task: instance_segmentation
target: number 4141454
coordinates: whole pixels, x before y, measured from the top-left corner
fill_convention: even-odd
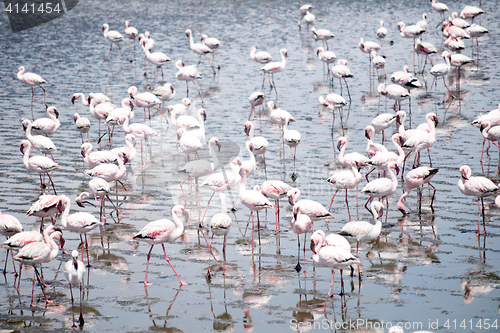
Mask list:
[[[5,10],[10,14],[19,14],[17,13],[23,14],[34,13],[32,14],[39,13],[44,13],[49,14],[53,12],[60,13],[62,10],[59,3],[56,3],[54,7],[52,7],[52,3],[48,2],[42,3],[36,5],[33,3],[29,5],[26,3],[22,7],[22,9],[18,3],[13,4],[9,2]]]
[[[493,322],[489,319],[480,319],[474,320],[474,319],[458,321],[456,320],[451,320],[447,319],[443,326],[448,329],[460,329],[458,328],[467,329],[486,329],[484,330],[493,329],[498,329],[497,318]]]

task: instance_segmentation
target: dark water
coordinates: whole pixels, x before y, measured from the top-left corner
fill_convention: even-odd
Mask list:
[[[481,24],[493,32],[480,40],[480,64],[463,68],[460,99],[450,101],[440,80],[436,104],[432,88],[412,92],[412,127],[422,123],[427,112],[437,112],[440,122],[431,155],[440,172],[432,179],[438,190],[433,215],[428,208],[431,193],[425,188],[423,214],[402,218],[395,205],[404,188],[400,187],[391,199],[378,246],[364,245],[361,252],[363,279],[345,277],[348,296],[330,299],[326,314],[314,311],[324,303],[331,276],[329,270],[306,262],[306,274],[293,271],[297,258],[296,235],[288,228],[292,213],[287,203],[282,202],[282,234],[274,235],[274,211],[263,212],[262,249],[251,252],[250,211],[239,203],[228,239],[226,277],[217,270],[210,284],[205,279],[209,253],[205,241],[197,232],[199,214],[194,193],[188,197],[190,217],[183,238],[165,248],[181,278],[190,284],[181,288],[158,247],[153,250],[148,281],[155,284],[145,289],[143,283],[148,245],[130,240],[135,232],[152,220],[170,216],[171,206],[184,201],[178,184],[183,178],[174,171],[184,164],[184,156],[176,148],[174,130],[154,116],[151,126],[160,134],[148,143],[148,168],[142,171],[138,155],[124,179],[127,191],[120,191],[119,202],[124,216],[119,222],[109,216],[102,248],[100,234],[92,232],[92,267],[86,280],[84,311],[86,331],[252,331],[306,331],[312,329],[337,331],[342,324],[351,330],[380,331],[390,322],[443,332],[498,331],[493,326],[485,330],[485,324],[499,324],[499,212],[487,198],[487,236],[475,237],[478,217],[476,199],[463,196],[457,188],[460,165],[469,164],[475,176],[481,174],[499,182],[497,147],[493,147],[484,165],[479,162],[482,135],[470,122],[479,114],[498,107],[498,25],[497,2],[482,2],[482,7],[489,12],[481,18]],[[278,1],[194,2],[82,1],[63,17],[27,31],[11,34],[6,15],[1,14],[0,136],[2,145],[0,210],[18,216],[26,230],[38,228],[39,220],[24,215],[39,194],[38,177],[26,174],[18,144],[24,137],[20,120],[30,116],[30,89],[16,79],[17,68],[22,65],[47,79],[47,102],[60,110],[61,129],[52,137],[59,151],[53,156],[62,168],[52,175],[59,193],[74,197],[88,187],[80,154],[80,139],[71,115],[77,112],[91,118],[87,108],[70,102],[73,92],[104,92],[118,104],[131,84],[142,90],[150,81],[145,82],[141,50],[136,48],[136,62],[128,63],[128,41],[123,42],[124,62],[114,49],[108,62],[104,60],[110,46],[101,34],[102,23],[109,23],[111,29],[122,31],[126,19],[141,32],[152,31],[157,50],[189,64],[197,62],[198,56],[191,52],[184,31],[190,27],[197,40],[202,32],[220,39],[220,72],[212,81],[211,70],[204,60],[199,67],[205,78],[198,81],[205,95],[207,136],[244,146],[246,139],[242,127],[249,113],[248,96],[261,87],[260,66],[249,59],[250,47],[268,51],[277,59],[281,48],[288,49],[287,70],[275,76],[279,106],[291,112],[298,121],[290,126],[303,134],[298,151],[296,187],[300,188],[304,196],[327,205],[334,191],[324,180],[340,167],[336,162],[336,140],[342,133],[338,117],[331,137],[332,113],[319,105],[318,97],[331,92],[322,65],[314,54],[319,45],[305,29],[297,31],[300,2],[286,3]],[[344,131],[349,140],[348,151],[362,152],[367,144],[362,131],[378,113],[390,111],[391,103],[370,88],[367,58],[358,48],[359,37],[374,41],[381,18],[389,31],[385,46],[388,74],[412,64],[412,41],[398,36],[397,22],[415,23],[427,11],[430,32],[423,39],[440,46],[444,40],[435,28],[440,18],[427,1],[342,1],[315,4],[316,27],[330,29],[338,36],[328,44],[338,57],[347,59],[355,78],[349,81],[352,103],[344,111]],[[39,289],[34,290],[38,305],[30,309],[31,268],[24,273],[19,294],[13,287],[12,267],[1,284],[0,329],[25,330],[35,327],[51,330],[71,327],[71,302],[60,264],[70,258],[61,254],[44,268],[45,279],[51,283],[47,294],[56,301],[46,307]],[[266,157],[268,179],[282,179],[291,185],[291,154],[279,158],[278,131],[264,119],[256,126],[271,144]],[[340,192],[332,207],[335,218],[330,223],[316,222],[315,229],[337,231],[349,218]],[[186,93],[183,82],[176,82],[174,65],[165,66],[165,80],[174,84],[178,94],[169,104],[179,103]],[[361,195],[356,208],[354,193],[350,193],[353,219],[371,220],[363,205],[367,197]],[[35,95],[35,117],[43,117],[42,95],[38,88]],[[265,175],[261,165],[247,183],[263,183]],[[68,250],[79,246],[78,235],[66,232]],[[417,195],[414,190],[405,203],[411,211],[417,210]],[[222,254],[222,238],[214,239],[214,252],[219,260]],[[207,215],[208,219],[220,210],[217,197]],[[461,11],[465,2],[447,3],[453,11]],[[446,82],[454,87],[457,73],[453,70]],[[91,119],[93,144],[97,137],[95,119]],[[212,192],[202,189],[202,206]],[[227,200],[228,207],[237,193],[231,191]],[[141,109],[137,109],[136,122],[142,119]],[[196,110],[200,104],[197,98],[190,110]],[[471,56],[469,40],[464,54]],[[338,292],[338,272],[333,292]],[[431,85],[432,77],[422,79]],[[86,208],[97,216],[99,211]]]

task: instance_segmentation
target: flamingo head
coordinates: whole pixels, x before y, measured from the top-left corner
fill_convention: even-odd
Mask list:
[[[379,85],[378,88],[378,92],[383,95],[385,95],[383,96],[387,95],[385,83],[384,85],[383,83]]]
[[[300,195],[300,190],[296,188],[291,188],[287,193],[287,194],[289,201],[290,205],[294,206],[296,200]]]
[[[18,72],[24,72],[25,70],[26,69],[22,66],[21,65],[18,69]]]
[[[398,175],[400,170],[396,162],[392,162],[390,165],[390,168],[395,170],[397,175]]]
[[[28,146],[29,142],[28,140],[22,140],[21,143],[20,149],[21,153],[25,154],[24,153],[24,149]]]
[[[248,136],[250,132],[251,128],[253,125],[254,124],[250,121],[247,121],[244,125],[244,130],[246,135]]]
[[[337,149],[340,151],[344,145],[345,145],[347,141],[345,137],[340,137],[338,140]]]
[[[74,104],[76,99],[77,99],[77,94],[75,94],[73,95],[71,100],[72,104]]]
[[[190,38],[191,34],[192,33],[190,29],[187,29],[185,32],[187,38]]]
[[[205,109],[201,108],[198,110],[199,114],[201,114],[203,116],[203,120],[206,121],[207,117],[207,115]]]
[[[471,173],[471,168],[465,165],[463,166],[461,166],[460,170],[462,179],[467,180],[469,180],[469,177]]]
[[[481,123],[480,127],[480,131],[483,132],[483,130],[489,125],[486,121],[485,123]]]
[[[405,26],[405,23],[403,22],[399,22],[398,24],[398,28],[401,33],[404,28]]]
[[[403,124],[402,123],[401,117],[402,119],[403,115],[403,112],[405,111],[398,111],[396,114],[396,123],[399,125]]]
[[[430,114],[430,119],[433,121],[435,126],[437,126],[439,122],[438,119],[437,115],[433,113]]]
[[[93,206],[95,205],[91,203],[84,199],[89,197],[89,193],[87,192],[82,192],[81,194],[76,197],[75,201],[79,207],[84,207],[85,202],[86,203]]]
[[[103,24],[102,29],[103,32],[108,29],[109,29],[109,25],[107,24]]]
[[[324,52],[324,48],[322,47],[318,47],[317,50],[317,54],[319,57],[319,54]]]
[[[90,93],[87,100],[88,104],[90,104],[92,99],[93,99],[94,95],[93,93]]]
[[[56,117],[57,118],[59,117],[59,113],[55,107],[49,107],[48,110],[49,113],[54,113],[54,114]]]
[[[218,147],[218,151],[220,151],[221,147],[221,143],[219,141],[216,137],[214,137],[210,139],[209,143],[212,145],[216,145]]]
[[[31,124],[31,121],[29,119],[25,119],[22,121],[23,129],[26,133],[28,126],[32,125]]]
[[[177,135],[177,140],[178,140],[186,133],[186,129],[184,128],[179,128],[176,133]]]
[[[371,132],[374,130],[372,126],[369,126],[365,127],[365,136],[369,141],[371,138]]]
[[[183,98],[182,100],[182,104],[184,104],[187,109],[191,104],[191,100],[188,98]],[[183,62],[182,65],[183,66],[184,66]]]

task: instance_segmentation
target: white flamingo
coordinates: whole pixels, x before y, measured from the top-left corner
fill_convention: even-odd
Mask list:
[[[107,24],[103,24],[102,29],[104,37],[111,43],[110,49],[108,54],[104,60],[108,60],[110,54],[112,49],[113,43],[116,43],[120,51],[121,60],[123,60],[123,56],[121,50],[121,48],[119,42],[123,41],[124,39],[123,35],[117,31],[113,30],[109,31],[109,25]]]

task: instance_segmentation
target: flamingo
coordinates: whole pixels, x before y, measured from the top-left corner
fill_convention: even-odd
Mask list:
[[[436,191],[436,188],[430,184],[430,181],[433,177],[440,169],[423,166],[414,169],[408,172],[405,178],[405,183],[406,189],[400,198],[397,204],[398,211],[399,209],[404,216],[408,214],[404,207],[403,200],[411,193],[412,189],[417,188],[426,183],[433,188],[434,192],[432,197],[430,206],[433,213],[434,211],[433,204]],[[419,214],[421,210],[421,191],[419,191],[420,198],[419,203]]]
[[[416,38],[417,38],[421,35],[426,32],[425,28],[418,24],[405,26],[405,22],[399,22],[398,24],[398,28],[400,32],[400,36],[404,38],[412,38],[413,40],[413,60],[414,72],[415,70],[415,46]]]
[[[85,272],[85,268],[83,262],[78,260],[78,251],[73,249],[72,254],[72,259],[66,262],[64,268],[65,276],[69,283],[72,304],[73,318],[73,324],[70,328],[77,328],[74,313],[74,299],[72,290],[72,286],[79,286],[80,290],[80,316],[78,321],[81,328],[84,324],[83,311],[83,307],[82,303],[83,293],[82,289],[83,287],[83,276]]]
[[[172,122],[176,128],[177,129],[179,128],[178,127],[175,121],[175,116],[178,114],[182,114],[186,112],[189,108],[191,105],[191,100],[188,98],[183,98],[181,102],[176,104],[167,106],[167,109]]]
[[[259,248],[261,247],[260,232],[260,221],[258,211],[268,208],[272,208],[275,206],[259,191],[246,189],[246,179],[250,171],[247,167],[243,166],[239,169],[243,176],[241,182],[239,186],[239,197],[242,204],[249,208],[251,212],[252,222],[252,252],[253,250],[254,228],[254,221],[253,212],[256,211],[257,213],[258,225],[257,223],[259,243]]]
[[[34,202],[28,211],[27,210],[26,216],[34,216],[41,217],[42,219],[40,227],[40,233],[44,232],[43,231],[43,219],[46,217],[50,217],[53,225],[54,223],[54,218],[56,214],[61,212],[62,210],[61,196],[56,195],[52,195],[42,194],[35,203]]]
[[[274,124],[278,125],[280,129],[280,155],[281,153],[281,146],[283,135],[283,127],[287,118],[292,122],[296,121],[294,117],[287,111],[283,109],[279,108],[277,108],[275,103],[274,101],[270,101],[267,103],[268,107],[269,114],[268,118],[271,123]]]
[[[335,110],[339,108],[339,112],[341,120],[341,125],[342,123],[342,107],[346,106],[348,104],[347,103],[343,97],[339,95],[334,93],[329,93],[326,97],[320,96],[318,99],[320,103],[321,104],[331,109],[333,114],[332,123],[331,133],[333,136],[333,132],[335,117]]]
[[[60,121],[58,119],[59,113],[56,108],[56,107],[52,106],[47,108],[47,113],[50,118],[40,118],[32,122],[32,130],[35,134],[42,135],[51,135],[55,133],[59,129],[60,125]]]
[[[265,162],[265,154],[269,146],[269,141],[268,143],[267,139],[262,136],[254,136],[254,126],[253,122],[249,121],[248,121],[244,124],[245,128],[244,132],[245,130],[246,135],[248,135],[248,139],[252,144],[252,153],[255,155],[263,155],[264,159],[264,164]]]
[[[204,103],[202,98],[201,93],[195,81],[197,79],[201,79],[202,77],[199,73],[197,68],[198,67],[194,65],[186,66],[185,65],[182,60],[178,60],[175,64],[178,70],[176,74],[176,78],[181,81],[186,81],[187,95],[188,97],[189,93],[189,88],[188,84],[191,80],[193,83],[199,94],[201,102],[204,107]]]
[[[463,19],[471,19],[473,23],[474,18],[487,12],[478,7],[474,6],[467,5],[462,11],[459,16]]]
[[[213,197],[216,192],[223,192],[233,188],[240,183],[241,179],[238,166],[235,158],[229,165],[232,171],[233,172],[227,173],[223,171],[210,175],[200,186],[202,187],[206,187],[210,188],[213,192],[211,196],[208,201],[204,214],[201,220],[201,226],[203,226],[204,219],[209,206],[211,201]]]
[[[466,32],[470,35],[471,39],[476,39],[476,45],[477,55],[479,52],[478,38],[490,32],[489,30],[479,25],[476,25],[474,22],[471,26],[466,29]]]
[[[96,100],[96,102],[93,98],[93,94],[89,94],[89,102],[90,106],[89,110],[91,114],[94,118],[98,120],[99,125],[98,132],[99,138],[101,138],[100,129],[101,131],[101,120],[106,119],[109,115],[115,108],[114,104],[110,101],[100,102]],[[108,125],[108,129],[109,131],[109,127]]]
[[[296,153],[296,149],[299,144],[301,140],[301,133],[296,130],[289,130],[288,127],[290,120],[290,116],[287,115],[285,121],[283,128],[283,139],[284,143],[290,147],[293,160],[293,170],[291,178],[294,182],[296,179],[295,167]]]
[[[91,101],[93,101],[94,105],[97,105],[101,103],[108,102],[112,102],[112,100],[107,96],[101,93],[89,93],[88,98],[87,99],[83,93],[74,93],[71,100],[73,105],[74,104],[76,103],[74,102],[80,98],[83,105],[86,106],[90,106]]]
[[[22,140],[20,150],[23,154],[23,163],[26,169],[29,173],[33,172],[38,173],[40,177],[40,182],[41,192],[43,195],[45,185],[42,179],[42,174],[47,174],[52,185],[55,194],[57,194],[50,173],[60,168],[60,165],[55,162],[51,159],[44,156],[31,156],[33,148],[29,140]]]
[[[132,86],[128,88],[128,95],[132,98],[134,102],[137,107],[144,107],[144,123],[146,120],[146,107],[149,111],[149,119],[151,119],[151,112],[150,108],[157,106],[160,113],[161,113],[160,109],[161,101],[153,93],[149,92],[145,92],[137,93],[137,86]]]
[[[330,69],[330,72],[334,78],[338,78],[341,88],[341,96],[342,94],[342,84],[341,79],[343,79],[348,91],[349,100],[351,103],[351,98],[349,88],[345,79],[348,78],[354,78],[354,76],[351,72],[347,65],[348,64],[347,60],[343,59],[339,59],[336,65]]]
[[[197,120],[194,116],[185,115],[175,118],[176,114],[174,111],[171,114],[172,123],[176,126],[177,129],[184,128],[188,130],[191,134],[195,134],[196,130],[196,136],[201,140],[205,141],[205,136],[204,121],[206,121],[207,115],[205,108],[199,108],[197,112]]]
[[[475,60],[468,57],[468,56],[461,54],[452,54],[450,60],[450,64],[451,66],[458,67],[458,85],[460,85],[461,69],[461,67],[467,64],[476,62],[475,61]]]
[[[110,150],[96,151],[92,152],[92,148],[93,148],[92,144],[88,143],[83,143],[81,146],[81,154],[84,158],[84,162],[88,168],[92,169],[98,165],[107,163],[111,163],[115,161],[118,157],[115,151]]]
[[[308,215],[312,221],[318,221],[324,219],[329,219],[334,217],[323,205],[315,201],[306,199],[298,200],[300,196],[300,190],[297,188],[291,188],[287,193],[290,205],[294,206],[293,207],[293,213],[295,218],[299,212],[303,214]]]
[[[345,198],[349,216],[349,220],[351,220],[350,210],[349,207],[347,195],[347,190],[350,189],[357,188],[361,180],[361,176],[359,172],[359,168],[355,165],[351,165],[351,170],[346,170],[338,172],[330,176],[326,181],[330,184],[334,186],[336,190],[331,200],[330,206],[328,210],[330,210],[333,203],[335,197],[339,189],[345,189],[346,193],[346,197]]]
[[[409,72],[409,68],[406,64],[403,68],[403,71],[397,71],[392,74],[390,78],[391,82],[395,84],[399,85],[409,90],[416,88],[420,88],[423,87],[422,83],[415,77]]]
[[[470,39],[471,37],[465,30],[457,26],[453,26],[450,22],[446,21],[442,23],[442,30],[443,36],[447,38],[451,36],[452,35],[454,35],[459,38],[466,39]]]
[[[223,275],[225,275],[226,248],[227,237],[232,223],[231,217],[227,214],[227,210],[225,200],[225,196],[224,192],[220,192],[219,194],[221,202],[221,212],[213,216],[210,223],[210,227],[212,235],[209,247],[209,252],[212,253],[212,243],[214,235],[219,236],[224,236],[223,247],[224,269]],[[211,255],[209,255],[209,261],[207,274],[207,278],[211,278],[210,263]]]
[[[308,216],[299,212],[296,219],[292,219],[292,229],[297,236],[298,252],[298,261],[295,267],[296,272],[300,272],[302,268],[300,264],[300,234],[304,234],[304,241],[303,245],[304,251],[304,260],[305,258],[306,238],[307,232],[314,228],[313,223]]]
[[[355,166],[360,168],[365,166],[369,159],[366,157],[356,152],[345,154],[345,151],[347,147],[347,138],[343,137],[339,137],[337,141],[337,148],[340,152],[337,158],[339,164],[346,168],[350,168]]]
[[[256,169],[256,161],[255,156],[253,153],[253,147],[251,141],[247,141],[245,144],[245,147],[249,156],[249,160],[243,161],[241,164],[240,169],[244,168],[248,169],[249,173],[253,173]]]
[[[19,250],[14,259],[25,265],[33,266],[35,272],[33,276],[32,293],[30,306],[34,306],[33,300],[34,296],[35,276],[41,284],[41,287],[47,304],[54,301],[47,298],[41,278],[37,268],[41,264],[50,262],[59,254],[59,246],[55,243],[54,238],[61,237],[61,233],[58,231],[52,233],[49,237],[47,229],[44,232],[44,237],[45,243],[41,242],[36,242],[28,244]]]
[[[10,237],[22,232],[23,232],[23,228],[19,220],[15,217],[9,214],[2,214],[0,211],[0,234],[6,237],[7,241],[1,246],[7,247],[7,255],[5,260],[5,264],[3,272],[5,276],[6,272],[7,264],[10,247],[4,246],[8,241]],[[15,266],[13,265],[16,276],[17,272]],[[12,251],[11,254],[12,256]]]
[[[89,119],[85,117],[81,117],[78,113],[73,114],[75,125],[78,131],[80,132],[82,140],[82,144],[84,143],[83,134],[87,132],[87,141],[89,142],[89,134],[91,124],[90,123]]]
[[[415,25],[420,26],[423,30],[424,28],[424,33],[428,32],[427,31],[428,24],[426,18],[427,20],[427,13],[423,13],[422,16],[422,20],[418,21]]]
[[[386,152],[388,151],[386,147],[380,144],[374,143],[371,138],[375,135],[375,130],[373,126],[369,125],[364,128],[365,136],[367,139],[367,146],[365,150],[366,154],[370,156],[374,156],[379,153],[382,152]]]
[[[315,15],[313,14],[309,11],[307,11],[304,17],[305,22],[306,20],[307,26],[313,25],[315,21]]]
[[[383,139],[382,142],[386,141],[385,130],[386,129],[390,127],[396,120],[396,115],[393,113],[383,113],[372,119],[371,124],[373,127],[375,131],[374,135],[379,132],[382,132]]]
[[[184,230],[184,225],[178,215],[182,213],[187,223],[189,215],[186,209],[181,205],[177,205],[172,208],[172,217],[173,221],[166,219],[155,220],[147,224],[143,229],[133,236],[133,239],[143,240],[152,246],[151,247],[147,256],[147,260],[146,273],[144,283],[145,286],[153,285],[147,281],[147,277],[149,268],[149,263],[152,250],[154,245],[161,244],[163,249],[165,258],[177,277],[181,285],[187,285],[187,283],[183,282],[175,270],[166,254],[164,243],[169,242],[173,242],[183,234]]]
[[[115,125],[117,124],[119,117],[122,116],[122,115],[128,117],[130,121],[134,116],[133,110],[134,106],[132,100],[129,98],[123,98],[121,104],[121,108],[116,108],[112,110],[106,118],[106,122],[108,125],[112,123],[113,127],[110,133],[110,141],[109,145],[111,148],[111,142],[114,131]]]
[[[332,278],[329,290],[327,297],[333,297],[334,271],[336,269],[340,270],[341,278],[341,290],[340,294],[343,295],[344,293],[343,279],[342,274],[343,270],[349,267],[354,264],[359,264],[360,261],[348,251],[342,247],[326,246],[320,242],[313,252],[315,253],[312,258],[314,262],[324,267],[328,267],[332,269]],[[327,299],[322,309],[317,311],[323,312],[326,310],[326,306],[329,299]]]
[[[330,71],[329,66],[329,64],[334,63],[336,59],[336,56],[334,52],[332,51],[325,51],[323,47],[318,47],[316,53],[318,57],[320,60],[321,61],[327,64],[327,72],[329,72]]]
[[[269,180],[271,181],[266,181],[260,186],[260,190],[262,194],[270,200],[274,200],[274,204],[276,209],[275,216],[276,214],[276,223],[275,232],[281,232],[280,226],[279,211],[280,210],[279,199],[287,197],[287,192],[293,188],[289,185],[279,180]]]
[[[313,28],[312,26],[311,31],[313,34],[313,38],[316,40],[322,40],[324,45],[326,44],[327,49],[328,51],[328,46],[327,42],[330,38],[331,39],[335,38],[335,35],[330,31],[326,29],[316,29],[314,26]]]
[[[126,146],[119,147],[117,148],[111,149],[111,153],[112,152],[121,158],[124,162],[124,164],[133,161],[135,157],[137,152],[135,148],[136,143],[134,134],[130,133],[125,136],[125,142]]]
[[[371,60],[372,62],[371,55],[371,51],[378,51],[382,49],[382,48],[378,43],[370,41],[366,41],[366,43],[363,38],[360,38],[360,41],[358,45],[359,49],[364,53],[368,53],[369,57],[369,61],[370,75],[371,73]]]
[[[487,120],[481,122],[480,129],[482,133],[484,139],[483,142],[483,146],[481,158],[481,163],[483,163],[484,144],[485,140],[488,140],[493,142],[494,143],[500,141],[500,127],[497,125],[493,125],[493,123]]]
[[[150,127],[144,124],[134,123],[129,125],[129,119],[120,115],[118,123],[122,125],[125,133],[128,134],[132,133],[137,138],[141,139],[141,147],[142,167],[145,168],[146,164],[145,156],[144,141],[146,141],[148,137],[152,136],[157,135],[155,131]]]
[[[408,91],[408,90],[400,86],[401,85],[393,84],[386,85],[381,83],[378,87],[378,92],[382,95],[390,99],[395,100],[395,104],[393,105],[397,108],[398,112],[401,108],[401,101],[411,98],[411,94]]]
[[[217,64],[219,71],[220,69],[220,67],[218,54],[217,50],[221,45],[220,41],[216,38],[212,37],[209,38],[206,34],[202,34],[201,37],[201,43],[207,46],[214,51],[215,55],[217,55]],[[213,58],[212,61],[213,63]]]
[[[382,48],[383,50],[384,42],[385,38],[387,34],[387,28],[385,28],[383,19],[382,21],[381,19],[380,23],[380,27],[377,29],[376,34],[378,38],[382,41]]]
[[[302,18],[314,8],[311,4],[305,4],[300,7],[301,16],[298,21],[299,31],[301,28],[301,22]]]
[[[387,152],[381,152],[372,157],[367,163],[369,165],[373,167],[371,171],[366,174],[366,178],[368,182],[368,175],[376,169],[383,170],[387,169],[388,163],[395,161],[399,167],[404,161],[405,157],[405,153],[401,147],[400,142],[401,138],[401,134],[396,133],[392,137],[392,142],[398,153],[391,152],[385,151]]]
[[[475,235],[478,235],[486,233],[485,225],[485,221],[484,204],[483,198],[488,196],[497,195],[499,190],[499,187],[486,177],[479,176],[471,177],[471,169],[468,165],[464,165],[460,167],[461,178],[458,183],[458,188],[464,195],[477,197],[478,201],[478,213],[480,213],[482,207],[483,227],[483,232],[480,231],[479,219],[478,222],[478,233]],[[481,201],[481,206],[479,206],[479,201]]]
[[[383,56],[377,55],[377,53],[376,51],[372,51],[371,54],[372,59],[372,63],[373,67],[377,70],[377,74],[378,76],[378,71],[379,69],[383,69],[384,73],[384,77],[386,76],[385,65],[385,59]]]
[[[184,128],[179,128],[177,131],[177,136],[179,139],[179,146],[182,151],[186,154],[186,158],[189,162],[190,160],[190,156],[191,152],[196,154],[199,149],[203,146],[199,138],[194,135],[192,135]]]
[[[32,91],[31,105],[30,107],[32,114],[32,119],[34,119],[33,108],[34,91],[34,87],[38,86],[39,87],[43,90],[44,94],[44,103],[47,108],[46,97],[46,92],[44,88],[42,86],[43,84],[47,84],[47,81],[40,76],[36,74],[27,72],[25,72],[25,68],[21,65],[18,69],[17,78],[23,83],[30,86]]]
[[[153,90],[153,94],[157,97],[163,102],[172,100],[175,96],[176,95],[176,91],[172,85],[171,83],[164,83],[164,85],[158,87]],[[161,103],[160,105],[160,111],[161,109]]]
[[[82,249],[82,258],[83,256],[83,249],[85,246],[87,257],[87,267],[91,267],[89,257],[87,237],[86,234],[94,229],[98,227],[102,227],[104,223],[96,219],[92,214],[85,212],[80,212],[69,215],[71,203],[70,199],[67,196],[63,195],[61,197],[61,204],[65,207],[61,219],[61,223],[64,228],[72,232],[75,232],[80,234],[81,245]],[[76,198],[77,204],[83,207],[82,200],[84,194],[88,195],[88,193],[84,192]],[[83,241],[82,234],[86,235],[85,236],[85,244]]]
[[[423,42],[419,37],[416,41],[415,47],[414,49],[417,54],[425,55],[426,57],[424,65],[424,69],[428,58],[429,60],[432,66],[434,65],[433,64],[432,60],[429,55],[434,54],[438,52],[437,48],[431,43],[427,42]]]
[[[188,163],[177,172],[185,173],[189,176],[179,184],[184,197],[185,202],[187,202],[182,186],[182,184],[186,181],[191,177],[195,177],[197,188],[198,202],[199,200],[198,178],[209,175],[215,171],[219,167],[219,162],[216,154],[212,146],[216,146],[220,152],[221,145],[219,141],[216,137],[212,137],[209,141],[209,150],[212,157],[213,162],[206,160],[198,160],[192,161]]]
[[[441,17],[441,21],[444,21],[444,12],[449,11],[449,9],[447,5],[443,3],[439,2],[436,2],[436,0],[430,0],[432,3],[432,7],[435,11],[439,13]]]
[[[273,59],[273,58],[268,52],[264,51],[257,51],[256,47],[252,47],[250,51],[250,57],[256,62],[262,64],[266,64],[274,60]]]
[[[125,185],[119,180],[126,174],[126,169],[123,162],[122,158],[117,158],[114,162],[118,164],[110,163],[102,164],[98,165],[92,169],[85,171],[85,175],[89,177],[98,177],[103,179],[109,182],[114,181],[119,182],[122,186],[124,190],[126,190]]]
[[[250,112],[250,113],[247,120],[249,121],[252,120],[252,116],[256,106],[262,105],[264,101],[265,97],[263,93],[259,91],[256,91],[250,95],[248,99],[251,107]],[[259,116],[260,118],[260,113]]]
[[[119,212],[117,207],[109,197],[110,188],[109,183],[105,180],[99,177],[95,177],[90,180],[88,185],[90,192],[82,192],[79,196],[79,198],[83,199],[83,197],[94,198],[97,200],[97,197],[99,197],[101,202],[100,213],[100,220],[104,222],[106,218],[103,213],[104,203],[105,197],[109,200],[115,209],[119,217],[124,215]],[[83,202],[87,202],[88,201],[78,200],[82,202],[77,202],[78,206],[83,206]],[[93,205],[96,206],[96,204]]]
[[[32,127],[32,122],[28,119],[24,119],[22,122],[23,128],[26,133],[26,137],[30,142],[33,148],[43,153],[51,153],[57,151],[56,147],[50,138],[41,135],[37,135],[33,136],[31,133]]]
[[[116,43],[120,51],[121,59],[122,60],[123,60],[123,56],[121,50],[121,48],[119,42],[123,41],[124,39],[123,35],[117,31],[113,30],[109,31],[109,25],[107,24],[103,24],[102,29],[104,37],[111,43],[110,49],[108,54],[104,60],[108,60],[110,54],[112,49],[113,43]]]
[[[286,59],[288,54],[287,50],[283,48],[280,51],[282,61],[278,62],[279,61],[267,63],[267,64],[259,70],[263,71],[265,75],[266,74],[264,77],[262,85],[262,90],[264,87],[265,80],[270,74],[271,76],[272,84],[274,87],[276,95],[276,101],[278,98],[278,94],[276,88],[276,86],[274,80],[274,73],[276,73],[280,72],[284,70],[286,65]]]
[[[399,173],[399,168],[396,162],[390,162],[387,166],[388,173],[391,179],[385,178],[380,178],[370,181],[361,191],[361,193],[368,194],[370,197],[365,204],[365,209],[369,210],[367,206],[375,197],[381,198],[386,197],[386,202],[388,207],[388,197],[394,194],[397,188],[398,181],[392,170],[395,169],[397,174]]]
[[[164,79],[163,67],[162,66],[169,62],[171,62],[171,59],[165,54],[161,52],[155,52],[151,53],[149,49],[152,49],[152,45],[151,41],[148,41],[148,45],[145,46],[144,51],[146,55],[147,60],[152,64],[157,67],[156,73],[155,77],[147,89],[150,89],[153,84],[155,81],[158,75],[159,69],[161,69],[162,71],[162,77],[163,81]]]
[[[444,43],[444,46],[453,52],[458,52],[459,54],[461,50],[465,49],[465,45],[463,41],[455,36],[454,34],[451,34],[448,38]]]
[[[337,233],[342,236],[346,236],[355,238],[357,242],[356,255],[357,256],[359,252],[359,244],[362,242],[370,242],[374,240],[379,237],[381,230],[382,223],[380,219],[383,215],[384,205],[380,202],[375,201],[371,203],[370,211],[377,222],[374,225],[368,222],[362,221],[351,221],[345,224]]]
[[[417,130],[414,135],[412,135],[407,138],[403,137],[402,142],[403,140],[402,149],[408,149],[412,152],[416,152],[417,156],[417,161],[420,165],[420,151],[424,149],[428,149],[430,166],[432,166],[432,162],[430,156],[430,149],[434,144],[436,140],[435,135],[435,127],[438,123],[437,117],[435,113],[428,113],[426,116],[426,121],[429,127],[429,132]]]
[[[147,31],[143,34],[139,34],[139,44],[140,44],[143,51],[145,51],[145,47],[147,46],[150,47],[150,52],[154,46],[154,42],[155,43],[153,39],[148,31]],[[147,66],[148,60],[147,62],[147,58],[146,54],[144,60],[145,58],[144,67],[145,69],[144,76],[148,77],[147,76]],[[150,42],[149,44],[148,46],[148,42]]]
[[[138,35],[138,32],[136,28],[131,26],[129,21],[126,21],[125,24],[125,31],[124,31],[126,36],[129,40],[130,44],[130,49],[131,55],[130,62],[132,63],[134,58],[132,52],[132,43]],[[134,48],[135,50],[135,45]]]
[[[465,29],[471,26],[471,23],[470,23],[462,18],[460,17],[458,12],[454,12],[453,11],[451,19],[450,17],[449,20],[453,26],[457,26],[463,29]]]
[[[185,32],[185,33],[190,42],[190,46],[191,50],[199,55],[200,55],[198,65],[197,64],[198,67],[201,61],[201,57],[204,56],[211,67],[215,75],[216,72],[213,66],[209,60],[207,56],[208,53],[213,53],[215,52],[211,48],[204,44],[200,43],[194,43],[192,32],[189,28]]]

